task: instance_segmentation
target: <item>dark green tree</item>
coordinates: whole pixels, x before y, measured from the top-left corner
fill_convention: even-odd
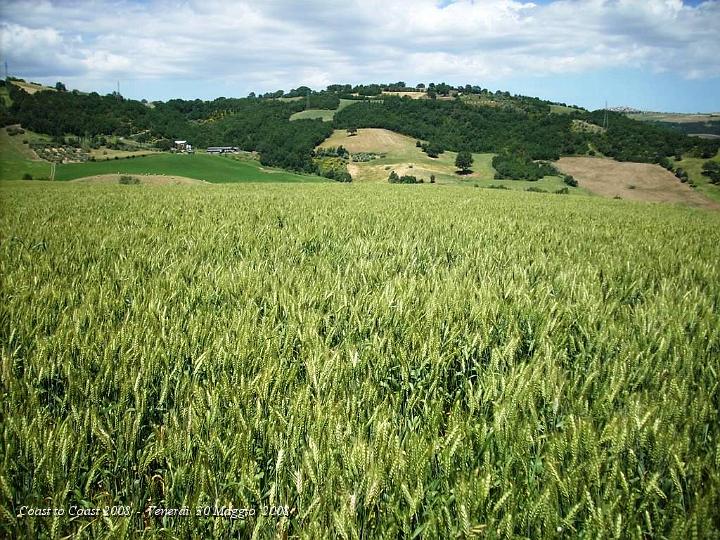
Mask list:
[[[455,161],[455,165],[460,170],[462,174],[467,174],[470,170],[473,163],[473,158],[470,152],[464,150],[459,152],[458,153]]]

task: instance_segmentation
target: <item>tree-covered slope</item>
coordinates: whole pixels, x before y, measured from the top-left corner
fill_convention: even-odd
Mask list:
[[[380,101],[365,102],[340,111],[335,118],[336,128],[363,127],[385,128],[432,142],[452,150],[466,149],[476,152],[499,152],[506,149],[514,150],[521,149],[535,159],[556,159],[563,155],[585,153],[593,146],[606,155],[622,160],[649,162],[656,161],[665,156],[681,155],[688,152],[714,155],[720,145],[719,141],[705,141],[689,137],[674,131],[633,121],[620,114],[609,113],[609,129],[603,129],[604,111],[555,114],[541,108],[523,109],[512,107],[471,106],[461,100],[444,101],[407,99],[388,97]],[[599,128],[594,130],[577,129],[577,120]]]

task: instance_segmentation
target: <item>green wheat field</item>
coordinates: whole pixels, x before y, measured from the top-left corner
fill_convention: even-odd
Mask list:
[[[0,536],[11,538],[469,538],[718,538],[720,525],[720,214],[666,205],[434,185],[257,184],[165,187],[5,182],[0,186],[1,376]],[[86,509],[86,516],[17,517],[16,507]],[[147,507],[190,508],[191,516],[151,516]],[[94,508],[130,507],[131,516],[91,515]],[[255,510],[231,519],[223,508]]]

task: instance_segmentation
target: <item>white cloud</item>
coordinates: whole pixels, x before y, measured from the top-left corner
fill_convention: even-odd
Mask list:
[[[226,2],[218,0],[160,1],[142,3],[120,0],[98,0],[91,2],[6,1],[0,12],[0,44],[13,72],[40,80],[62,79],[77,84],[102,78],[231,81],[239,87],[264,91],[306,84],[317,88],[331,83],[403,80],[410,82],[436,80],[482,83],[514,75],[577,73],[606,68],[626,68],[675,73],[687,78],[720,77],[719,37],[720,0],[709,0],[693,8],[677,0],[560,0],[542,5],[511,0],[457,1],[445,6],[433,0],[350,0],[336,5],[319,0],[298,3],[290,1]]]

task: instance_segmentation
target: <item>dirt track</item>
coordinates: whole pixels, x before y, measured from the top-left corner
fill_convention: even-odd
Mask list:
[[[673,174],[658,165],[641,163],[618,162],[611,159],[584,157],[564,157],[556,163],[557,168],[564,173],[574,176],[582,187],[596,194],[608,197],[619,197],[629,200],[653,202],[680,203],[696,207],[720,210],[720,205],[708,199],[686,184],[681,183]]]

